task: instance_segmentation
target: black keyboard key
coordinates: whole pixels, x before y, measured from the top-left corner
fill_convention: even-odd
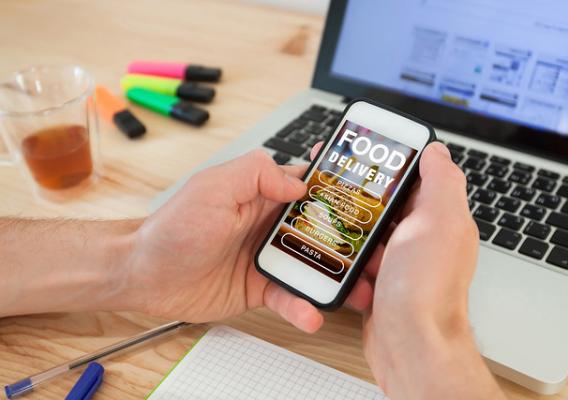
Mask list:
[[[568,215],[555,212],[551,212],[546,221],[549,224],[562,229],[567,230],[568,230]]]
[[[568,185],[563,185],[558,189],[559,190],[555,193],[559,196],[563,197],[568,198]]]
[[[305,130],[311,134],[315,135],[319,135],[323,133],[325,131],[325,127],[320,125],[312,124],[305,126]]]
[[[513,170],[513,171],[508,178],[511,182],[518,183],[524,185],[525,185],[531,180],[532,176],[529,172],[527,172],[519,170]]]
[[[568,184],[568,175],[564,177],[562,181],[564,183]]]
[[[311,111],[318,112],[324,112],[329,110],[323,106],[319,105],[312,105],[310,108]]]
[[[459,164],[465,157],[463,154],[459,153],[457,153],[452,151],[450,152],[452,160],[455,164]]]
[[[520,230],[525,221],[525,219],[519,216],[508,213],[504,213],[502,217],[498,220],[498,225],[503,226],[516,231]]]
[[[511,182],[502,180],[494,177],[487,187],[489,189],[503,194],[508,192],[512,186]]]
[[[546,261],[551,264],[568,270],[568,249],[557,246],[555,246],[550,253]]]
[[[286,126],[276,133],[276,136],[280,138],[285,138],[289,136],[292,133],[296,131],[299,128],[291,124],[287,126]]]
[[[498,246],[506,248],[510,250],[514,250],[522,238],[522,235],[516,232],[509,230],[505,228],[501,228],[495,237],[492,242]]]
[[[541,239],[546,239],[552,230],[550,226],[533,221],[529,221],[524,231],[525,234]]]
[[[550,240],[551,243],[557,244],[562,246],[568,248],[568,231],[566,231],[561,229],[557,229],[555,233],[552,236]]]
[[[297,143],[302,143],[306,142],[309,139],[310,135],[306,133],[302,132],[296,132],[291,135],[290,134],[289,140],[294,142]]]
[[[536,239],[532,238],[527,238],[523,243],[519,249],[519,252],[524,255],[537,259],[542,259],[546,253],[549,247],[549,245]]]
[[[485,161],[481,160],[483,159],[469,157],[462,166],[464,168],[472,169],[473,170],[478,171],[482,169],[485,165]]]
[[[499,213],[496,209],[482,205],[480,205],[475,211],[473,215],[476,218],[491,222],[495,221]]]
[[[493,234],[495,232],[496,228],[495,226],[489,223],[479,219],[476,218],[474,219],[478,227],[479,232],[480,240],[485,241],[489,240],[489,239]]]
[[[559,179],[560,175],[558,173],[551,171],[543,169],[540,169],[537,174],[540,176],[550,179],[555,180]]]
[[[308,110],[301,115],[300,118],[319,123],[325,121],[326,117],[323,113],[314,111]]]
[[[325,122],[326,126],[333,129],[334,128],[335,128],[340,121],[340,118],[331,118]]]
[[[560,211],[565,214],[568,214],[568,199],[564,204]]]
[[[524,208],[522,209],[521,214],[523,216],[534,220],[539,221],[543,219],[545,214],[546,214],[546,210],[542,207],[529,204],[526,204]]]
[[[497,196],[495,192],[486,190],[484,189],[478,189],[472,196],[473,200],[478,201],[478,202],[490,205],[493,203]]]
[[[321,140],[320,138],[315,136],[311,136],[305,143],[305,145],[309,147],[310,149],[316,144],[320,142]]]
[[[485,172],[486,174],[495,176],[501,178],[508,174],[509,169],[505,166],[498,164],[493,163],[488,166],[488,167]]]
[[[502,157],[494,155],[492,157],[491,155],[490,161],[496,163],[504,165],[508,165],[512,162],[509,159]]]
[[[535,200],[535,204],[543,206],[547,208],[554,209],[556,209],[560,203],[560,197],[558,196],[548,194],[544,193],[541,193],[537,199]]]
[[[536,193],[536,191],[534,188],[518,185],[513,190],[511,193],[511,196],[517,198],[527,201],[529,201],[533,198]]]
[[[281,153],[282,152],[278,152],[273,155],[273,159],[275,160],[277,164],[282,165],[283,165],[289,162],[291,158],[292,157],[287,154]]]
[[[468,183],[466,185],[466,190],[469,195],[475,188],[474,184]]]
[[[467,153],[469,156],[478,158],[483,159],[487,158],[488,154],[484,152],[473,149],[470,149]]]
[[[532,173],[535,169],[535,167],[531,165],[519,162],[515,162],[514,167],[514,168],[528,172]]]
[[[521,204],[520,200],[502,196],[498,201],[496,204],[496,207],[503,210],[511,212],[516,212],[520,206]]]
[[[462,153],[465,151],[465,147],[464,146],[453,143],[447,143],[447,147],[450,151],[454,151],[458,153]]]
[[[541,177],[538,177],[533,183],[532,187],[539,190],[547,192],[552,192],[556,186],[556,182],[553,180]]]
[[[281,139],[277,138],[271,138],[264,143],[265,147],[269,148],[298,157],[302,156],[304,154],[305,150],[301,145],[290,142],[287,142]]]
[[[483,186],[487,181],[488,180],[488,176],[475,172],[470,172],[467,176],[467,181],[472,184],[478,186]]]

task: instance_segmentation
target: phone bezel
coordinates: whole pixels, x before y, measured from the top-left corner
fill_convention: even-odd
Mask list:
[[[290,203],[285,206],[255,255],[255,264],[258,271],[262,274],[298,296],[306,299],[319,308],[328,309],[333,309],[338,307],[342,304],[355,283],[381,235],[392,220],[394,214],[416,178],[420,156],[425,146],[436,139],[434,129],[428,124],[414,117],[368,99],[355,99],[347,105],[334,132],[324,144],[302,178],[305,180],[314,170],[347,119],[372,130],[379,131],[387,137],[417,149],[418,153],[405,174],[400,184],[378,222],[372,230],[365,244],[342,282],[337,282],[312,268],[293,257],[270,245],[271,241],[294,202]],[[390,118],[389,123],[391,130],[397,125],[412,123],[413,131],[420,132],[425,136],[419,139],[407,137],[403,138],[385,132],[385,117]],[[279,261],[279,266],[272,265],[268,268],[263,266],[261,258],[270,257]],[[373,128],[378,122],[371,122],[372,117],[377,118],[377,114],[382,114],[380,122],[381,128]],[[366,113],[365,117],[356,119],[347,114]]]

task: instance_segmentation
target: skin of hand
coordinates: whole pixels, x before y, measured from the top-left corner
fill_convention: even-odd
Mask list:
[[[298,328],[308,332],[315,332],[324,321],[321,312],[308,302],[295,296],[268,280],[257,272],[253,263],[254,255],[285,203],[298,199],[306,192],[306,186],[299,177],[305,172],[306,166],[293,166],[279,167],[268,154],[259,150],[194,175],[168,203],[145,221],[133,235],[131,255],[127,264],[125,282],[136,282],[132,290],[148,297],[142,309],[150,314],[196,322],[219,320],[264,305],[275,311]],[[367,280],[361,279],[349,297],[348,303],[358,309],[367,308],[372,296],[372,289]]]
[[[424,150],[420,164],[420,182],[408,200],[398,219],[398,224],[393,224],[387,243],[378,247],[367,268],[366,274],[375,285],[372,307],[366,313],[364,325],[364,349],[366,357],[377,381],[391,399],[433,399],[448,398],[448,392],[456,399],[502,399],[503,395],[484,363],[475,345],[468,321],[468,291],[476,266],[479,236],[478,231],[469,211],[464,173],[452,162],[448,149],[440,143],[433,143]]]

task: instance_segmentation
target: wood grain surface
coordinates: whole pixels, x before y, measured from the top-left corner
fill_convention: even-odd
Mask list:
[[[212,118],[204,128],[193,128],[136,107],[132,108],[150,130],[140,141],[130,141],[102,120],[101,134],[104,168],[98,185],[78,199],[61,204],[36,202],[17,168],[0,167],[0,216],[107,219],[145,216],[150,199],[187,171],[244,131],[294,93],[309,86],[323,25],[322,17],[232,1],[182,0],[156,1],[68,0],[38,1],[3,0],[0,5],[0,77],[30,65],[74,63],[84,67],[101,83],[118,92],[118,83],[129,61],[140,59],[185,61],[223,67],[224,79],[216,88],[218,93],[214,103],[207,107]],[[0,382],[2,386],[165,322],[141,314],[100,312],[15,317],[0,319]],[[327,315],[325,327],[314,336],[300,333],[266,310],[257,310],[224,323],[363,379],[373,381],[361,351],[361,317],[346,309]],[[171,366],[207,328],[198,325],[170,337],[115,357],[103,363],[107,370],[105,381],[94,399],[141,399],[152,389]],[[33,399],[63,399],[77,377],[76,373],[51,382],[27,398]],[[511,399],[538,399],[543,398],[513,384],[500,380]],[[568,399],[568,389],[561,394],[550,399]]]

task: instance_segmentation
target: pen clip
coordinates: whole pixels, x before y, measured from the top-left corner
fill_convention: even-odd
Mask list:
[[[99,364],[94,362],[89,364],[79,379],[64,400],[90,400],[94,394],[102,383],[104,372],[104,368]]]

